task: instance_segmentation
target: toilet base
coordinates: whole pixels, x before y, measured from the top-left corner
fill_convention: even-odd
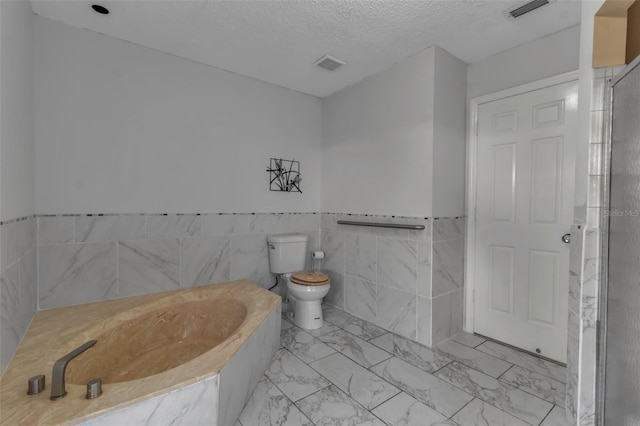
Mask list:
[[[321,300],[307,301],[297,300],[290,296],[291,301],[294,306],[293,314],[293,318],[295,325],[303,329],[310,330],[314,330],[323,327],[323,316],[321,306]]]
[[[293,315],[293,311],[292,302],[291,302],[287,300],[283,300],[282,303],[282,313],[286,314],[290,314]]]

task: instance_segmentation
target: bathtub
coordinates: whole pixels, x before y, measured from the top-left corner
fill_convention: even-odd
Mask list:
[[[37,313],[0,382],[0,424],[166,424],[173,423],[230,426],[235,423],[244,405],[269,364],[279,344],[281,298],[246,280],[239,280],[220,284],[48,310]],[[50,401],[51,369],[56,360],[91,339],[97,340],[96,345],[69,362],[66,374],[67,396],[58,401]],[[26,395],[27,378],[39,374],[46,374],[47,385],[44,392],[31,396]],[[87,381],[98,376],[103,380],[103,395],[93,400],[85,399]]]

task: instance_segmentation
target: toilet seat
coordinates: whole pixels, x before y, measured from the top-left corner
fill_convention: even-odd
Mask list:
[[[319,272],[311,271],[298,271],[291,274],[290,281],[295,284],[307,286],[320,286],[325,285],[329,283],[329,277],[323,273]]]
[[[323,298],[329,293],[331,286],[328,276],[320,272],[306,271],[299,271],[291,274],[287,280],[287,288],[289,299],[293,306],[293,320],[295,325],[303,329],[310,330],[318,329],[323,326],[323,318],[321,304]]]

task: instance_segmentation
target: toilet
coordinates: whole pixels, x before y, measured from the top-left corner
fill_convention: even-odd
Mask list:
[[[323,324],[321,305],[323,297],[328,294],[330,287],[329,277],[320,272],[303,270],[307,253],[307,236],[302,234],[279,234],[269,236],[267,240],[269,251],[270,272],[278,276],[278,281],[286,284],[288,298],[292,306],[293,320],[296,325],[301,328],[311,330],[320,328]]]

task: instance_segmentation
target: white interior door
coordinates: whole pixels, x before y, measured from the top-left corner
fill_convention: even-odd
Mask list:
[[[577,134],[577,80],[478,105],[475,246],[475,295],[474,324],[475,332],[558,361],[566,362],[568,280],[569,245],[562,242],[561,237],[569,231],[573,216],[575,153]]]

